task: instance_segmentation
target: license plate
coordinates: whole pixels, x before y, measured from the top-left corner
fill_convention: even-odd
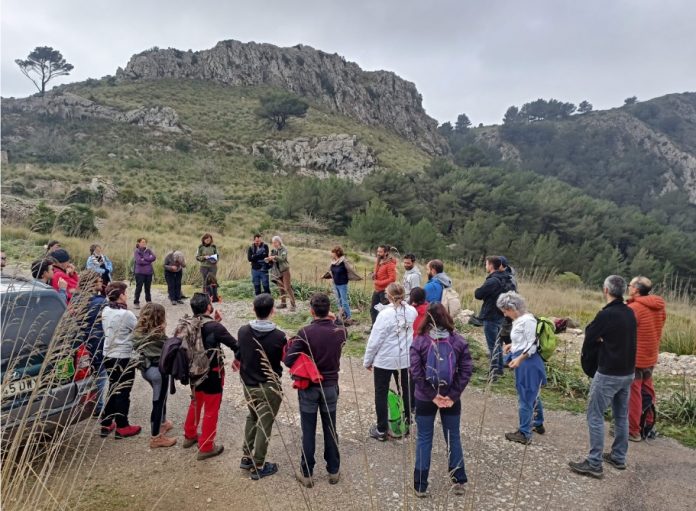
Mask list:
[[[35,388],[37,380],[36,378],[30,378],[6,383],[2,385],[2,398],[4,399],[8,398],[31,391]]]

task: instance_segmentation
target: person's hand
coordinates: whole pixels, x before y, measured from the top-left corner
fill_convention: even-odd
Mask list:
[[[525,357],[524,355],[520,355],[509,362],[509,366],[512,370],[513,369],[517,368],[523,361]]]
[[[63,290],[63,291],[67,290],[68,284],[64,279],[60,278],[59,278],[58,282],[58,286],[59,290]]]
[[[369,371],[372,371],[373,370],[373,366],[371,365],[369,366],[368,366],[365,368]]]
[[[67,263],[66,268],[66,273],[69,275],[73,274],[76,270],[74,265],[71,263]]]
[[[506,354],[510,352],[511,350],[511,344],[503,344],[503,353]]]
[[[215,309],[213,317],[215,321],[220,322],[222,321],[222,317],[220,311]]]

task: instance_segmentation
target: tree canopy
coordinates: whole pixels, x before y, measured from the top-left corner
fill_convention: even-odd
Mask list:
[[[304,117],[309,107],[308,103],[301,99],[291,94],[284,92],[277,92],[260,97],[260,105],[256,111],[257,115],[272,122],[278,131],[282,130],[286,125],[289,117]]]
[[[15,62],[19,67],[21,71],[36,87],[41,96],[45,95],[46,84],[55,77],[67,75],[73,70],[74,66],[68,63],[59,51],[47,46],[42,47],[37,47],[28,55],[27,59],[16,59]]]

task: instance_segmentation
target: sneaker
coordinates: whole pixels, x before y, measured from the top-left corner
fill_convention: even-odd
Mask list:
[[[179,303],[175,300],[171,300],[171,305],[175,306],[176,305]]]
[[[569,467],[575,472],[579,474],[588,475],[595,478],[599,479],[603,479],[603,470],[601,466],[597,468],[592,467],[586,459],[580,462],[569,462]]]
[[[311,488],[315,485],[311,476],[305,476],[300,472],[296,474],[296,480],[303,486],[307,488]]]
[[[615,468],[619,470],[625,470],[626,468],[626,464],[617,462],[611,455],[611,453],[603,453],[602,457],[603,457],[604,462],[608,463],[609,464]]]
[[[133,306],[134,309],[140,309],[140,304],[138,303],[134,303]]]
[[[329,479],[329,484],[333,485],[337,484],[340,480],[340,472],[338,472],[334,474],[329,474],[328,481]]]
[[[120,439],[138,435],[142,430],[141,426],[131,425],[122,428],[115,428],[115,438]]]
[[[465,495],[466,491],[466,487],[465,483],[454,483],[452,486],[452,491],[454,495],[461,496]]]
[[[420,491],[416,489],[414,489],[414,493],[417,498],[426,498],[430,497],[430,492],[426,489],[422,491]]]
[[[104,438],[108,437],[111,432],[115,430],[116,426],[116,424],[112,422],[109,426],[105,427],[103,425],[100,429],[100,435],[103,439]]]
[[[505,438],[509,441],[520,443],[526,445],[531,444],[531,438],[528,438],[518,430],[514,432],[505,433]]]
[[[376,424],[370,428],[369,433],[370,437],[382,442],[386,441],[388,436],[386,432],[380,432]]]
[[[240,469],[245,470],[251,470],[255,466],[252,458],[248,456],[243,456],[240,461],[240,466],[239,464]]]
[[[149,445],[150,449],[171,447],[171,446],[175,445],[177,441],[176,438],[167,437],[162,433],[155,437],[151,437]]]
[[[543,425],[535,426],[532,428],[533,432],[537,433],[537,434],[541,435],[545,434],[546,431],[544,425],[542,424]]]
[[[278,471],[278,465],[274,463],[267,462],[266,461],[262,467],[255,467],[251,469],[251,473],[250,478],[253,480],[259,480],[266,477],[276,474]]]
[[[196,445],[197,445],[198,441],[198,437],[192,438],[188,438],[184,437],[184,440],[182,445],[184,449],[187,449]]]
[[[173,429],[173,425],[172,421],[168,420],[164,421],[166,422],[161,423],[160,431],[162,435],[168,432]]]
[[[210,458],[215,457],[223,453],[224,449],[224,446],[220,444],[214,444],[212,450],[204,452],[200,450],[197,455],[197,460],[202,461]]]
[[[639,435],[630,435],[629,433],[629,441],[634,442],[640,442],[642,441],[642,437]]]
[[[181,295],[181,299],[178,301],[184,300],[190,298],[187,296]]]

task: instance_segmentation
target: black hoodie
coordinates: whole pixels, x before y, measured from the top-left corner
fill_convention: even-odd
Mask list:
[[[270,322],[264,322],[272,328],[254,329],[252,325],[248,324],[241,327],[238,333],[238,341],[239,347],[235,355],[236,359],[241,363],[240,376],[243,383],[247,386],[256,386],[274,381],[279,381],[282,374],[281,362],[284,349],[287,343],[286,334],[273,326]],[[277,378],[270,374],[268,368],[269,364]]]
[[[497,307],[496,302],[500,294],[509,291],[514,291],[516,288],[511,274],[506,272],[496,271],[492,271],[487,277],[483,285],[474,292],[475,298],[479,300],[483,300],[480,313],[479,318],[483,320],[493,320],[504,317],[502,313]]]

